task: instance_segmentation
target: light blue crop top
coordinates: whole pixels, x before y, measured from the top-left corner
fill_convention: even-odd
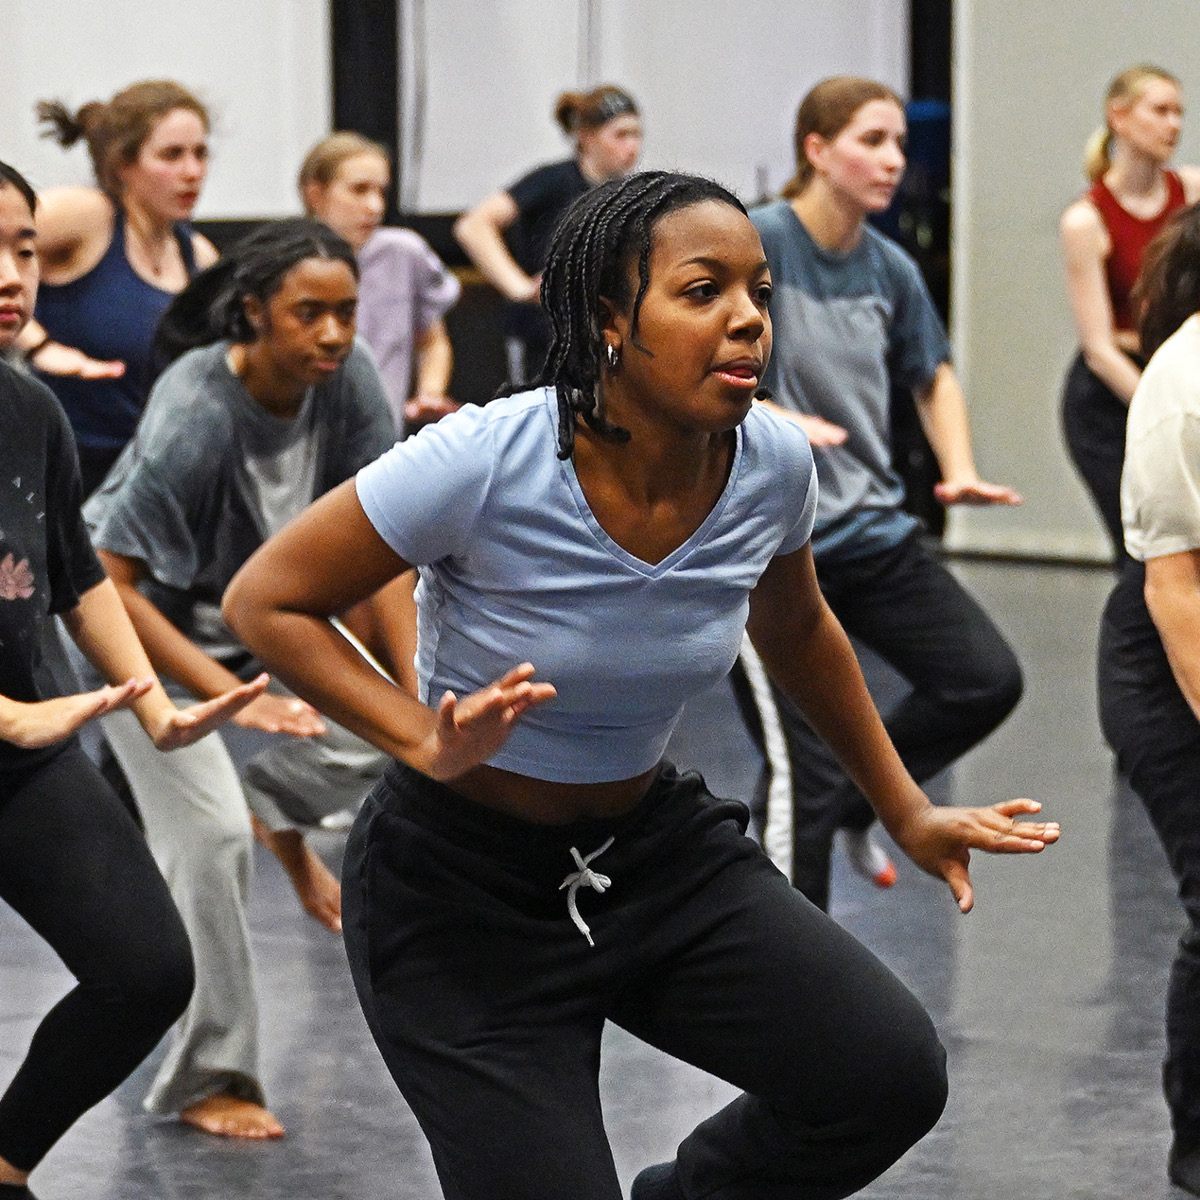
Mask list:
[[[462,698],[527,660],[557,689],[557,698],[524,714],[490,765],[540,779],[562,782],[604,782],[633,777],[658,763],[685,700],[723,678],[735,661],[748,613],[748,594],[773,556],[800,549],[811,535],[817,488],[811,452],[800,427],[756,403],[738,430],[735,456],[724,492],[698,531],[664,560],[652,566],[625,551],[605,533],[589,509],[570,461],[558,460],[554,390],[539,389],[455,413],[396,446],[356,475],[357,495],[375,530],[403,559],[420,567],[417,669],[425,703],[450,689]]]

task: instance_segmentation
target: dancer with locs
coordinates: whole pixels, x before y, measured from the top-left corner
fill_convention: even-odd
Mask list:
[[[0,896],[52,947],[79,982],[42,1020],[20,1065],[0,1099],[0,1199],[31,1200],[28,1176],[75,1121],[119,1085],[150,1052],[184,1008],[193,985],[192,959],[183,926],[141,834],[78,743],[74,733],[91,719],[128,708],[158,753],[195,743],[263,692],[265,675],[183,712],[176,708],[158,682],[115,589],[97,562],[79,514],[81,486],[70,426],[55,398],[42,384],[0,362],[0,680]],[[34,193],[20,173],[0,162],[0,352],[10,349],[33,310],[38,281]],[[109,682],[93,692],[58,695],[41,657],[50,613],[58,613],[77,644]]]
[[[343,899],[347,947],[364,1012],[389,1068],[427,1135],[449,1200],[573,1197],[616,1200],[620,1192],[597,1095],[600,1038],[605,1019],[747,1091],[683,1140],[675,1161],[645,1168],[633,1185],[635,1200],[687,1197],[843,1197],[864,1186],[932,1127],[945,1101],[944,1051],[917,1000],[868,952],[789,885],[745,832],[747,812],[661,760],[684,700],[728,673],[747,625],[766,665],[838,751],[900,844],[923,866],[947,880],[964,912],[972,905],[969,850],[1038,851],[1059,836],[1055,824],[1014,821],[1040,807],[1027,799],[974,810],[934,808],[903,769],[871,704],[849,645],[819,594],[808,543],[815,500],[812,458],[801,429],[753,400],[770,348],[770,278],[759,239],[736,197],[710,181],[655,171],[601,186],[574,205],[558,228],[544,274],[543,303],[555,333],[542,387],[448,416],[386,454],[266,542],[229,586],[226,617],[261,658],[283,667],[292,688],[396,758],[360,813],[347,852]],[[420,565],[418,666],[422,703],[347,656],[329,619],[413,565]]]

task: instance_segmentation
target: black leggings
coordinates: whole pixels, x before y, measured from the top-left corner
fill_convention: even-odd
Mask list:
[[[1119,768],[1145,806],[1175,874],[1188,925],[1179,942],[1171,972],[1166,1005],[1166,1054],[1162,1079],[1175,1133],[1175,1153],[1185,1155],[1200,1149],[1200,804],[1200,724],[1180,691],[1143,598],[1144,566],[1129,558],[1104,611],[1099,646],[1099,706],[1104,735],[1116,753]]]
[[[191,954],[184,928],[142,837],[127,812],[80,748],[72,743],[47,762],[32,769],[0,776],[0,895],[57,953],[79,982],[40,1022],[24,1061],[0,1101],[0,1155],[20,1170],[31,1171],[80,1115],[115,1089],[142,1061],[185,1008],[193,986]]]
[[[684,1195],[708,1200],[832,1200],[852,1194],[888,1167],[934,1124],[947,1097],[944,1054],[928,1016],[910,992],[870,953],[790,886],[745,832],[746,807],[709,796],[700,777],[664,766],[646,798],[626,817],[561,826],[536,825],[483,808],[407,768],[393,766],[367,799],[346,849],[343,915],[351,967],[365,1015],[389,1069],[428,1137],[446,1200],[618,1200],[621,1195],[601,1115],[597,1083],[602,1025],[609,1019],[650,1044],[745,1089],[745,1094],[702,1123],[679,1147],[675,1170]],[[579,869],[572,847],[610,884],[605,891],[559,889]]]
[[[1121,565],[1128,557],[1125,551],[1120,502],[1120,489],[1123,466],[1128,408],[1091,370],[1080,353],[1070,367],[1064,385],[1061,416],[1065,439],[1072,461],[1089,492],[1109,536],[1117,565]],[[1131,360],[1140,368],[1143,364],[1131,356]]]

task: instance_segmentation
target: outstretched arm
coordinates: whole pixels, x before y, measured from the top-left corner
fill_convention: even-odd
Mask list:
[[[238,681],[203,703],[180,711],[166,694],[133,627],[114,584],[107,578],[84,593],[77,606],[63,615],[64,623],[84,654],[110,683],[110,687],[82,696],[47,702],[61,708],[76,705],[73,715],[81,717],[75,727],[116,707],[130,706],[156,746],[165,751],[192,744],[243,710],[263,692],[268,681],[265,675],[245,685]],[[60,737],[74,731],[68,728]]]
[[[1038,812],[1041,804],[1024,798],[978,809],[934,807],[906,770],[890,740],[868,692],[848,638],[820,593],[810,548],[773,559],[752,595],[748,632],[767,669],[833,751],[901,848],[923,869],[946,880],[963,913],[973,905],[973,891],[968,871],[969,851],[976,848],[997,852],[1038,852],[1059,835],[1057,823],[1015,823],[1017,814]]]
[[[483,762],[501,746],[524,710],[555,695],[551,685],[530,682],[533,666],[519,664],[489,687],[461,700],[446,692],[434,712],[378,672],[334,628],[328,620],[371,596],[411,568],[382,539],[363,512],[352,479],[333,489],[262,546],[235,576],[226,593],[223,609],[226,621],[271,670],[324,713],[378,747],[437,780],[450,780]]]

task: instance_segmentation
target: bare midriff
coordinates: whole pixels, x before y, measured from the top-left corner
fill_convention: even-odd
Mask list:
[[[568,824],[579,821],[617,817],[631,810],[645,795],[657,772],[657,767],[629,779],[597,783],[563,783],[533,778],[486,765],[482,765],[447,783],[449,787],[476,803],[531,822],[552,825]]]

